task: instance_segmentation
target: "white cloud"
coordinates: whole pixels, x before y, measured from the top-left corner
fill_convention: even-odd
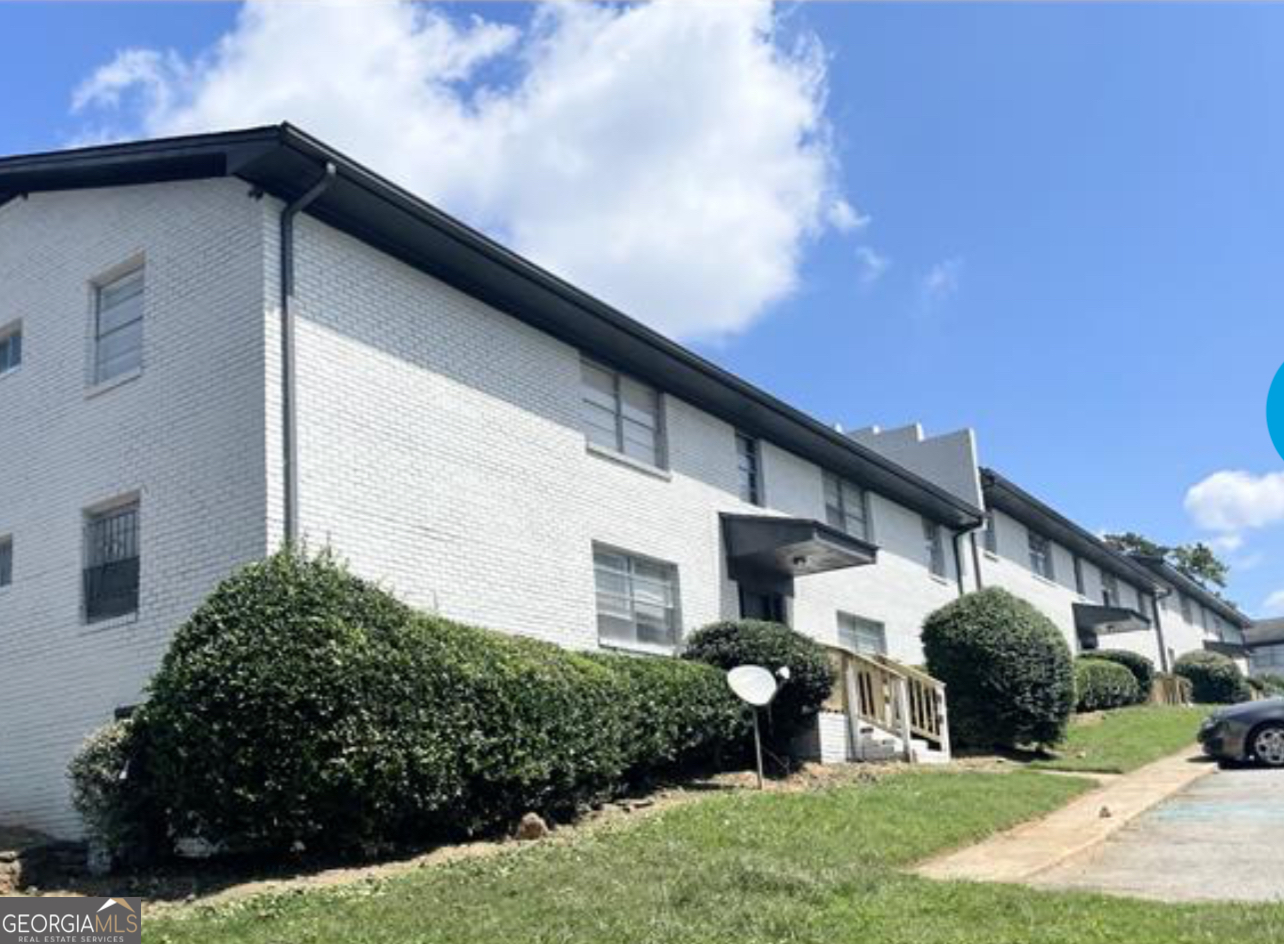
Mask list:
[[[958,292],[963,269],[963,260],[958,256],[939,262],[932,266],[921,282],[921,292],[924,303],[930,306],[944,302]]]
[[[1270,594],[1263,603],[1263,610],[1269,615],[1284,614],[1284,588]]]
[[[87,138],[184,133],[289,120],[663,331],[682,336],[720,336],[743,329],[795,289],[801,254],[824,231],[851,232],[868,222],[839,192],[825,113],[825,54],[817,37],[790,33],[766,0],[696,3],[673,0],[627,6],[568,3],[536,7],[529,24],[517,29],[474,14],[465,19],[414,3],[364,1],[356,4],[259,2],[244,6],[234,27],[204,54],[188,59],[160,49],[127,49],[87,78],[72,99]]]
[[[891,264],[891,259],[868,246],[858,246],[855,251],[858,267],[858,277],[862,285],[868,286],[874,284],[884,275]]]
[[[1220,534],[1209,539],[1208,544],[1215,550],[1227,552],[1232,552],[1241,548],[1244,543],[1244,538],[1242,534],[1234,533]]]
[[[1185,497],[1185,509],[1197,525],[1219,535],[1212,540],[1224,549],[1233,549],[1242,545],[1242,532],[1284,522],[1284,472],[1271,473],[1259,476],[1245,471],[1224,470],[1214,473],[1190,488]]]

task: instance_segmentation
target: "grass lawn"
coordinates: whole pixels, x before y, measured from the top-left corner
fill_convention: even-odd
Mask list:
[[[1005,942],[1274,942],[1284,939],[1284,906],[1171,906],[995,885],[932,882],[898,872],[902,866],[1055,808],[1089,785],[1081,780],[1022,771],[1008,774],[917,769],[872,783],[806,793],[724,793],[572,839],[520,846],[500,855],[429,868],[393,880],[236,901],[145,921],[144,941],[157,942],[335,942],[458,942],[806,942],[865,941],[998,944]]]
[[[1153,706],[1146,705],[1119,709],[1072,719],[1068,740],[1057,750],[1060,756],[1052,760],[1034,762],[1031,767],[1071,771],[1118,773],[1126,772],[1176,752],[1187,746],[1193,747],[1199,723],[1212,710],[1207,707]]]

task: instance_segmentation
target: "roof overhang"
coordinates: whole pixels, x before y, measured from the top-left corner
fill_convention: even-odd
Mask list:
[[[723,514],[721,518],[729,573],[732,579],[743,582],[791,583],[793,578],[876,563],[878,550],[877,546],[814,520],[785,517]]]
[[[1074,603],[1073,610],[1076,628],[1081,636],[1087,633],[1097,636],[1149,631],[1152,625],[1149,619],[1136,611],[1126,608],[1094,604]]]
[[[981,469],[981,476],[983,492],[987,508],[1000,510],[1043,536],[1053,540],[1080,557],[1090,561],[1104,570],[1153,592],[1155,585],[1154,575],[1127,557],[1115,551],[1094,535],[991,469]]]
[[[287,201],[302,195],[320,178],[327,163],[335,164],[337,177],[306,213],[619,369],[635,375],[751,434],[852,480],[956,530],[975,527],[981,521],[981,510],[719,367],[539,267],[296,128],[285,124],[249,130],[147,141],[0,159],[0,204],[27,193],[216,177],[239,177],[260,191]],[[853,397],[875,393],[852,387]]]

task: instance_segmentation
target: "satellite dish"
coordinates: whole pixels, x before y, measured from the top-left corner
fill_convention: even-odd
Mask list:
[[[762,707],[770,704],[777,691],[776,679],[771,672],[761,666],[751,665],[743,665],[731,669],[727,674],[727,681],[734,693],[742,700],[755,707]]]

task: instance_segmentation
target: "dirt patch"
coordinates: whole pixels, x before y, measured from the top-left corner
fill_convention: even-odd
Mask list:
[[[434,847],[393,860],[339,865],[309,862],[262,865],[216,861],[184,863],[159,873],[115,875],[99,879],[82,874],[68,874],[42,888],[28,889],[24,893],[45,896],[85,895],[89,896],[126,895],[143,897],[149,914],[180,912],[193,904],[212,905],[259,895],[390,879],[420,869],[505,853],[521,847],[541,843],[566,843],[597,831],[626,827],[630,823],[714,794],[756,790],[757,780],[752,770],[717,774],[701,779],[659,786],[651,791],[605,803],[588,812],[573,823],[555,825],[544,839],[523,842],[509,837]],[[815,791],[881,780],[907,768],[903,763],[832,765],[806,764],[786,776],[767,779],[766,792],[793,793]]]

